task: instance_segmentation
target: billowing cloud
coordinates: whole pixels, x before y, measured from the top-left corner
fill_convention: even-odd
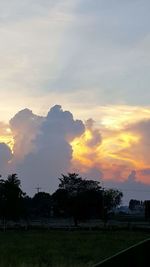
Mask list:
[[[81,171],[87,172],[94,168],[98,169],[102,173],[105,180],[120,181],[124,181],[133,168],[137,171],[138,180],[149,184],[150,182],[149,167],[150,169],[149,150],[150,122],[149,118],[145,118],[146,114],[149,116],[149,111],[145,113],[143,113],[143,119],[136,118],[135,114],[130,118],[131,114],[134,110],[128,111],[122,121],[119,115],[119,123],[116,128],[117,117],[110,113],[110,117],[105,118],[105,121],[102,116],[102,124],[97,128],[93,125],[93,121],[89,120],[86,124],[86,131],[80,138],[76,138],[72,143],[74,152],[74,158],[77,166],[80,166]],[[102,136],[97,142],[95,147],[93,146],[89,146],[89,144],[93,144],[93,139],[95,143],[95,133],[99,134],[98,137]],[[127,122],[127,113],[129,113],[129,119]]]
[[[44,119],[40,127],[40,129],[37,135],[34,139],[30,140],[30,145],[35,148],[27,154],[23,160],[18,166],[18,171],[22,178],[23,185],[28,187],[28,192],[33,192],[34,187],[35,187],[39,184],[44,190],[53,192],[58,184],[58,178],[61,173],[67,172],[70,168],[72,157],[72,148],[69,142],[73,140],[76,136],[80,136],[84,131],[84,126],[82,122],[78,120],[74,120],[72,114],[68,111],[63,111],[59,105],[55,105],[49,112],[48,115]],[[29,111],[26,112],[29,113]]]
[[[13,135],[14,143],[13,151],[18,161],[22,159],[26,155],[33,150],[33,145],[32,141],[35,139],[40,127],[43,120],[43,118],[33,114],[31,110],[27,109],[24,109],[16,114],[10,121],[10,127]]]
[[[100,168],[101,161],[99,155],[99,151],[102,141],[102,137],[100,131],[96,126],[95,128],[95,123],[93,119],[90,119],[85,122],[85,130],[83,134],[79,137],[76,137],[71,143],[73,151],[73,159],[72,163],[74,168],[79,170],[83,172],[86,172],[86,170],[96,167],[98,165],[99,170]]]

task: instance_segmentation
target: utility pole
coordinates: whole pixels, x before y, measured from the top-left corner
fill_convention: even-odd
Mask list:
[[[38,194],[42,188],[38,186],[35,188],[37,191]]]

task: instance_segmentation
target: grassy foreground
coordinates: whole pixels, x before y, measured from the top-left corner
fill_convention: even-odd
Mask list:
[[[50,231],[32,231],[22,232],[16,231],[0,232],[0,266],[3,267],[47,267],[49,266],[56,267],[60,266],[65,267],[71,266],[72,267],[80,267],[91,266],[96,263],[105,258],[112,255],[117,252],[125,248],[138,242],[150,237],[150,234],[139,232],[115,231],[104,231],[106,232],[98,231]]]

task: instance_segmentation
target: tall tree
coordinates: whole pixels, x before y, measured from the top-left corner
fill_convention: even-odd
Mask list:
[[[102,215],[105,224],[106,222],[107,224],[108,218],[108,213],[114,208],[115,208],[121,204],[122,196],[123,198],[123,193],[120,191],[116,189],[106,189],[104,190],[103,191],[103,213],[102,211],[103,217]]]
[[[9,219],[18,219],[23,213],[23,198],[25,195],[21,189],[21,183],[17,176],[17,174],[12,174],[11,176],[10,174],[6,180],[1,179],[0,182],[0,194],[1,212],[1,216],[2,216]]]
[[[61,178],[59,178],[60,182],[59,187],[61,189],[67,190],[70,195],[76,194],[82,192],[93,190],[94,191],[100,191],[101,188],[100,183],[100,182],[92,180],[83,179],[83,178],[78,175],[80,174],[74,173],[68,173],[68,175],[63,175],[63,173]]]
[[[116,189],[105,189],[103,195],[104,193],[104,205],[107,209],[109,211],[114,208],[115,208],[119,205],[121,204],[121,199],[122,201],[123,194],[120,190]]]
[[[66,215],[70,215],[74,218],[74,222],[76,226],[77,224],[79,219],[84,219],[90,217],[92,213],[96,213],[100,216],[101,211],[102,197],[102,192],[100,184],[98,181],[84,179],[77,174],[75,173],[68,173],[68,175],[63,175],[62,173],[62,177],[58,179],[60,180],[59,189],[54,193],[53,198],[55,199],[55,203],[57,203],[57,209],[60,208],[61,212],[62,212]]]

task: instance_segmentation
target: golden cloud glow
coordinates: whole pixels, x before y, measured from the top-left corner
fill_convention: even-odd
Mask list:
[[[105,178],[108,177],[108,179],[112,177],[117,175],[124,178],[128,177],[129,172],[133,169],[139,170],[146,168],[150,168],[150,164],[146,162],[147,157],[144,153],[143,148],[144,145],[142,132],[134,131],[134,125],[139,122],[150,119],[150,108],[121,106],[109,106],[107,107],[102,107],[99,109],[101,116],[100,121],[96,120],[96,128],[100,127],[99,128],[102,135],[102,141],[95,147],[90,147],[88,144],[91,139],[94,138],[93,134],[92,129],[86,129],[85,133],[81,137],[77,138],[71,143],[73,150],[73,159],[72,161],[75,166],[79,165],[81,170],[84,171],[95,167],[100,170],[102,170]],[[133,130],[128,129],[127,125],[133,125]],[[144,178],[140,178],[144,181]]]
[[[5,130],[5,134],[3,133],[4,134],[0,134],[0,143],[6,143],[4,144],[8,145],[12,152],[13,154],[14,141],[11,131],[11,129],[10,128],[6,128]]]
[[[71,144],[73,149],[73,160],[78,161],[83,165],[86,165],[87,168],[90,168],[95,165],[102,165],[104,161],[105,162],[110,162],[108,161],[114,162],[114,160],[116,161],[120,161],[125,162],[125,163],[134,165],[134,167],[141,165],[141,162],[139,162],[132,158],[128,155],[124,153],[124,149],[130,148],[133,145],[138,143],[140,139],[140,136],[136,135],[136,136],[131,133],[118,133],[117,132],[115,136],[110,136],[103,139],[102,143],[100,143],[95,147],[91,147],[87,145],[88,141],[92,139],[92,131],[88,130],[86,130],[84,134],[80,137],[75,139]]]
[[[133,169],[140,170],[146,168],[150,168],[150,161],[147,160],[147,156],[143,150],[144,143],[143,142],[143,137],[142,133],[135,131],[126,130],[128,125],[133,125],[141,121],[148,120],[150,119],[150,107],[145,107],[120,105],[118,106],[105,106],[97,107],[89,111],[96,122],[96,128],[99,128],[102,135],[102,142],[95,147],[88,147],[88,140],[90,141],[93,137],[93,133],[88,129],[81,137],[77,138],[71,143],[73,150],[73,159],[72,161],[74,166],[83,171],[96,167],[98,169],[102,170],[105,178],[109,178],[113,177],[113,172],[116,178],[116,173],[124,178],[128,177],[129,172]],[[140,178],[144,181],[144,178]]]
[[[93,136],[92,130],[86,130],[84,134],[80,137],[75,139],[71,144],[73,149],[73,163],[81,165],[81,168],[86,169],[94,167],[105,170],[110,171],[114,169],[118,171],[118,166],[122,166],[119,168],[130,169],[134,169],[139,170],[143,168],[150,168],[150,164],[146,163],[146,156],[143,150],[143,137],[142,133],[133,130],[127,130],[127,125],[133,125],[141,121],[148,120],[150,119],[150,107],[144,107],[120,105],[118,106],[107,106],[97,107],[92,111],[90,110],[94,119],[96,122],[96,127],[99,128],[102,135],[102,142],[95,147],[90,147],[87,141],[92,140]]]
[[[102,106],[97,108],[93,110],[93,118],[98,122],[100,117],[100,125],[108,129],[114,130],[118,130],[123,129],[126,125],[135,123],[144,119],[150,119],[150,107],[131,106],[121,105],[110,105],[108,106]]]
[[[71,143],[71,145],[73,149],[73,160],[76,161],[80,162],[80,164],[85,166],[92,167],[92,163],[88,156],[92,151],[92,149],[86,143],[92,139],[92,132],[90,130],[86,130],[84,134],[80,137],[79,138],[75,138]]]
[[[103,157],[107,158],[109,157],[116,158],[114,157],[119,158],[120,155],[120,157],[121,159],[121,152],[125,149],[130,148],[133,144],[137,144],[139,142],[140,138],[140,136],[136,135],[136,136],[131,133],[127,132],[129,133],[116,133],[116,135],[115,136],[111,136],[107,137],[104,139],[100,148],[101,154],[102,152]]]

